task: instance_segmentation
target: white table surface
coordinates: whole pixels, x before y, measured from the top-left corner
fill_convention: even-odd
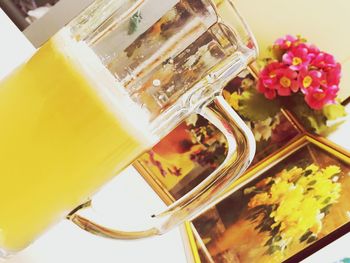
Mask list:
[[[135,241],[122,241],[105,239],[88,234],[75,226],[67,220],[63,220],[38,239],[29,247],[5,262],[10,263],[71,263],[75,262],[84,263],[100,262],[105,263],[115,263],[119,262],[126,263],[150,262],[155,263],[182,263],[187,262],[179,228],[163,236]],[[120,212],[125,210],[125,214],[136,215],[136,211],[147,210],[155,212],[165,207],[158,197],[136,171],[130,167],[117,177],[100,192],[97,197],[98,204],[111,204],[114,209],[109,215],[117,217]],[[0,9],[0,79],[31,55],[36,50]],[[100,205],[100,210],[106,212],[104,205]]]
[[[340,259],[341,260],[346,258],[350,258],[349,243],[350,245],[350,233],[347,234],[341,237],[332,243],[321,249],[303,261],[302,263],[321,263],[325,262],[330,263],[341,263]]]

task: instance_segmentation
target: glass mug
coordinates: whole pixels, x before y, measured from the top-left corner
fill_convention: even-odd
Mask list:
[[[255,152],[254,138],[248,128],[221,96],[222,86],[257,57],[257,50],[254,38],[229,0],[97,0],[57,33],[36,52],[33,57],[0,82],[0,120],[2,128],[0,134],[0,249],[3,256],[24,248],[51,225],[66,216],[81,228],[98,235],[120,239],[134,239],[162,234],[184,221],[194,217],[217,202],[220,193],[247,168]],[[193,113],[199,113],[217,126],[226,135],[228,142],[228,154],[224,163],[205,180],[189,193],[162,212],[151,217],[151,226],[134,232],[121,231],[104,227],[81,215],[81,210],[91,205],[86,200],[102,186],[173,129],[185,118]]]

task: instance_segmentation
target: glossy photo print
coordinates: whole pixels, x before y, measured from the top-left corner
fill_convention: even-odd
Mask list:
[[[171,202],[177,200],[203,180],[222,163],[226,156],[227,150],[226,140],[222,133],[205,119],[199,115],[192,115],[183,122],[173,131],[159,142],[153,149],[142,156],[134,163],[136,167],[152,186],[157,189],[158,194],[167,202]],[[256,80],[251,70],[245,70],[226,85],[223,94],[225,98],[232,107],[252,130],[256,141],[257,149],[253,164],[255,165],[263,160],[288,143],[294,138],[300,134],[301,132],[287,113],[273,106],[266,105],[266,99],[256,91]],[[258,106],[259,110],[251,111]]]
[[[214,207],[193,221],[193,225],[203,246],[201,262],[230,263],[245,263],[255,262],[268,263],[285,261],[314,243],[318,242],[350,221],[350,160],[348,152],[341,153],[326,144],[313,140],[306,136],[290,146],[288,152],[283,154],[280,160],[260,169],[259,173],[253,174],[243,182],[239,188]]]

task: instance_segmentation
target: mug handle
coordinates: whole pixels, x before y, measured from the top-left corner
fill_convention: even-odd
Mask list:
[[[148,237],[155,235],[161,235],[186,220],[191,220],[208,209],[219,201],[220,194],[227,189],[227,187],[245,171],[253,159],[255,152],[255,140],[253,134],[237,114],[230,106],[221,95],[218,95],[208,104],[196,111],[215,125],[226,137],[228,144],[228,153],[223,163],[209,176],[188,193],[168,207],[166,211],[156,215],[152,215],[152,227],[143,231],[138,231],[130,232],[113,229],[102,226],[78,214],[78,211],[90,207],[91,203],[90,201],[80,206],[70,213],[67,218],[81,228],[93,234],[114,239],[136,239]]]

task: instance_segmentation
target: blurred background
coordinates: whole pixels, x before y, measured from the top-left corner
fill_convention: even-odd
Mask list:
[[[55,4],[60,0],[0,0],[0,6],[7,14],[17,26],[21,30],[23,30],[29,26],[33,22],[41,17]]]

